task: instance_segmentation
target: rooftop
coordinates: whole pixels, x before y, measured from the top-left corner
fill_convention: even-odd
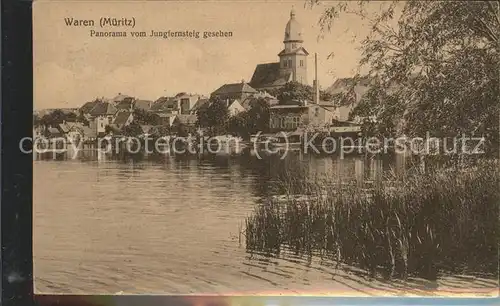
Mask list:
[[[97,116],[114,115],[117,111],[117,110],[111,103],[107,102],[99,102],[90,110],[90,114],[93,116]]]
[[[113,122],[113,124],[118,125],[124,125],[128,120],[131,115],[131,113],[130,112],[122,111],[118,113],[118,114]]]
[[[270,63],[258,64],[256,67],[250,82],[250,85],[256,88],[281,86],[287,83],[290,78],[290,72],[285,75],[280,75],[280,65],[279,61],[274,63]]]
[[[220,87],[211,94],[214,95],[222,95],[226,94],[243,93],[257,93],[257,90],[256,90],[246,83],[245,82],[241,82],[239,83],[225,84]]]

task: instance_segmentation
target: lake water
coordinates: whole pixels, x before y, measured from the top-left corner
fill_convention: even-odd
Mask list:
[[[354,268],[336,270],[332,265],[315,258],[308,260],[290,255],[279,259],[246,252],[243,234],[245,220],[263,195],[272,192],[273,179],[285,166],[303,163],[310,173],[346,178],[370,179],[380,173],[398,169],[398,160],[369,160],[359,157],[348,158],[304,156],[297,158],[288,157],[284,160],[273,158],[258,159],[250,156],[229,157],[225,156],[185,157],[163,156],[155,159],[125,160],[100,159],[93,152],[86,152],[77,159],[34,161],[33,238],[35,293],[109,294],[118,292],[142,294],[278,294],[392,295],[424,295],[428,287],[419,280],[403,284],[369,280],[359,276]],[[476,278],[468,279],[440,279],[439,294],[495,294],[498,283]]]

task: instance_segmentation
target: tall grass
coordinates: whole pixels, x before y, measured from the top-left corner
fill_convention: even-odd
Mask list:
[[[435,169],[430,172],[407,176],[389,185],[383,181],[371,186],[349,185],[317,179],[312,182],[300,176],[281,177],[280,191],[286,195],[284,200],[270,199],[256,208],[255,212],[246,221],[246,249],[278,253],[285,248],[299,254],[318,253],[339,263],[358,266],[374,276],[380,274],[387,278],[405,278],[412,275],[431,280],[436,279],[439,273],[478,273],[498,276],[499,210],[500,198],[498,161],[490,161],[466,169],[462,168]],[[298,193],[306,195],[306,200],[293,197]]]

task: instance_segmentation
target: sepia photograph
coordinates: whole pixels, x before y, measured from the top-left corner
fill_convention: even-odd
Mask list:
[[[500,1],[491,1],[163,1],[74,1],[40,0],[33,3],[33,136],[20,139],[19,150],[33,156],[33,277],[35,294],[72,294],[249,295],[495,297],[499,294],[500,182],[499,146],[500,104]]]

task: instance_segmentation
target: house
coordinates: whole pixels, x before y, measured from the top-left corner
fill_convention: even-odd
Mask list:
[[[172,97],[161,97],[155,101],[150,108],[150,111],[158,113],[162,112],[169,113],[177,113],[178,109],[176,100]]]
[[[72,128],[75,127],[83,127],[83,124],[79,122],[69,122],[63,121],[63,123],[59,124],[58,127],[62,135],[66,136],[67,139],[71,141],[74,139],[75,135],[75,129]]]
[[[166,113],[156,113],[156,114],[159,118],[158,123],[160,124],[158,125],[170,126],[168,127],[172,126],[177,115],[176,114]]]
[[[82,132],[84,127],[88,129],[90,129],[89,127],[85,127],[83,124],[79,123],[75,123],[73,124],[66,124],[67,131],[65,133],[66,137],[69,141],[74,143],[78,143],[79,140],[83,139],[83,132]]]
[[[132,123],[134,116],[133,118],[133,113],[128,111],[121,111],[123,112],[118,112],[112,123],[115,127],[121,130],[124,127]]]
[[[134,110],[134,99],[130,97],[125,97],[114,105],[118,111],[122,111],[131,112]]]
[[[134,109],[137,109],[145,111],[149,111],[153,103],[153,101],[147,100],[135,100],[134,105]]]
[[[61,134],[66,135],[69,131],[72,126],[76,124],[77,123],[71,122],[62,121],[64,122],[58,125],[58,129],[60,130]]]
[[[228,107],[228,112],[229,116],[235,116],[240,113],[246,111],[246,109],[242,106],[238,100],[234,100]]]
[[[173,123],[174,124],[179,123],[184,125],[187,126],[193,126],[196,124],[197,120],[197,116],[195,115],[186,115],[180,114],[176,116]]]
[[[176,95],[173,100],[175,101],[176,105],[176,109],[179,110],[179,113],[184,115],[188,115],[190,114],[192,109],[199,100],[203,98],[201,95],[195,94],[191,94],[185,93],[183,92]]]
[[[242,101],[247,98],[259,92],[253,88],[243,81],[239,83],[225,84],[218,88],[218,89],[211,93],[211,97],[216,97],[222,100],[226,100],[230,102],[236,100]]]
[[[188,133],[195,133],[197,129],[196,124],[197,120],[197,116],[195,115],[187,115],[179,114],[178,116],[177,114],[172,125],[174,127],[184,126],[184,131]]]
[[[99,103],[101,102],[100,100],[96,99],[96,100],[88,102],[87,102],[82,106],[80,107],[78,111],[80,115],[84,116],[89,114],[92,109]]]
[[[306,49],[302,46],[303,42],[303,33],[301,25],[297,20],[295,10],[291,9],[290,18],[286,25],[285,30],[283,43],[285,48],[278,54],[279,58],[279,62],[260,64],[256,66],[249,85],[258,90],[266,90],[279,88],[292,81],[298,82],[303,84],[307,84],[307,59],[308,53]]]
[[[325,103],[325,107],[330,107],[334,113],[334,119],[341,121],[346,121],[350,119],[349,116],[354,107],[358,104],[365,95],[369,89],[371,80],[367,76],[359,78],[349,77],[351,78],[338,78],[331,86],[326,89],[326,92],[332,95],[334,99],[330,102],[330,106]]]
[[[300,127],[306,127],[316,129],[327,129],[333,121],[333,112],[326,108],[318,104],[305,102],[301,103],[293,103],[288,104],[270,106],[270,132],[287,131],[293,131]]]
[[[277,105],[279,103],[278,99],[270,95],[266,93],[259,93],[251,96],[247,98],[240,103],[243,108],[247,111],[251,109],[258,99],[262,99],[266,101],[269,106]]]
[[[361,126],[355,123],[347,121],[339,121],[334,119],[329,129],[329,130],[332,135],[337,134],[347,135],[352,134],[350,135],[357,136],[361,131]]]
[[[81,125],[76,125],[72,127],[71,128],[68,134],[68,139],[74,143],[78,144],[80,141],[87,142],[93,142],[97,139],[97,135],[96,131],[91,128],[87,126]]]
[[[206,107],[209,105],[209,99],[205,98],[201,98],[203,99],[199,99],[191,109],[190,112],[191,115],[196,115],[199,109],[203,109],[201,108]]]
[[[47,134],[49,138],[58,138],[64,136],[58,128],[49,126],[47,129]]]
[[[113,122],[116,112],[117,114],[117,109],[111,103],[107,102],[100,102],[95,105],[93,109],[89,112],[90,118],[89,122],[92,129],[95,130],[98,137],[105,135],[105,130],[106,126],[107,126]]]

